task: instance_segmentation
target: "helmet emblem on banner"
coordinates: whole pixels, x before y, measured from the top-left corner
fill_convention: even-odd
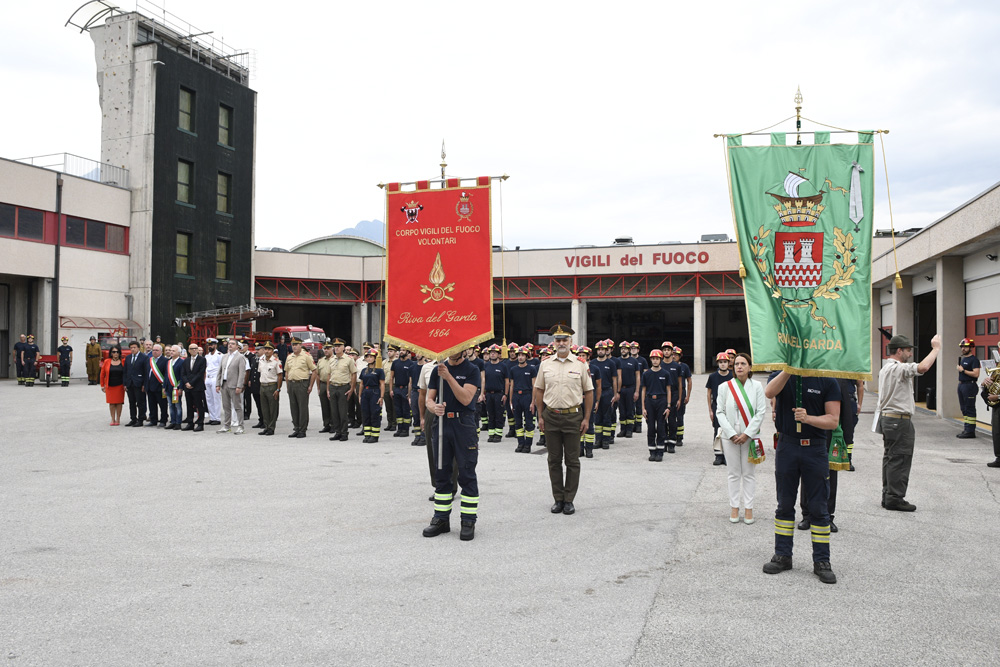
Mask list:
[[[419,213],[424,207],[416,201],[412,200],[399,209],[407,215],[407,224],[419,222],[417,218]]]

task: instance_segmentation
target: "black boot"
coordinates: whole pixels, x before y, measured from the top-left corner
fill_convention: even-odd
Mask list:
[[[585,457],[588,458],[593,458],[593,447],[591,446],[586,446],[585,449]]]
[[[633,430],[633,426],[631,425],[627,425],[624,430],[625,430],[625,438],[630,439],[632,438]]]
[[[475,533],[475,522],[471,521],[461,521],[460,541],[470,541],[474,539]]]
[[[656,451],[654,450],[650,450],[648,461],[652,462],[656,460]]]
[[[505,437],[510,438],[516,438],[516,431],[514,427],[510,427]]]
[[[712,465],[716,466],[725,465],[725,459],[723,454],[715,454],[715,458]]]
[[[642,426],[641,421],[638,421],[634,424],[633,429],[633,433],[640,434],[642,433]]]
[[[541,446],[545,446],[546,442],[544,434],[541,434],[539,440],[538,445]]]
[[[656,460],[657,462],[661,462],[663,461],[663,457],[664,451],[663,449],[657,449],[656,452]]]
[[[423,530],[423,537],[434,537],[441,534],[450,532],[450,524],[449,519],[444,518],[435,517],[431,519],[430,525]]]

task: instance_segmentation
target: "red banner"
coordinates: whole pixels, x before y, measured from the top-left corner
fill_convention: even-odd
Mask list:
[[[416,191],[401,192],[398,183],[387,186],[386,230],[387,234],[386,325],[385,340],[439,359],[477,343],[493,338],[491,206],[489,178],[480,177],[474,187],[462,187],[457,179],[449,179],[444,189],[428,189],[428,182],[420,182]]]

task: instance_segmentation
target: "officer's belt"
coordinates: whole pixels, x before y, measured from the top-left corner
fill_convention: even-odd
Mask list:
[[[907,419],[907,420],[911,419],[911,415],[908,414],[898,413],[882,412],[881,414],[883,417],[899,419]]]
[[[546,406],[546,409],[551,412],[557,414],[572,414],[576,413],[580,411],[580,407],[578,406],[562,409],[558,409]]]
[[[331,386],[336,387],[340,387],[349,386],[349,383],[333,384],[331,382]]]

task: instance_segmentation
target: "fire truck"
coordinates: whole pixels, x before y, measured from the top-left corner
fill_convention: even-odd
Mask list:
[[[190,332],[189,342],[203,346],[207,338],[219,338],[219,327],[230,327],[227,336],[249,341],[254,346],[264,344],[271,339],[271,334],[264,332],[253,332],[253,323],[257,320],[273,317],[273,311],[267,308],[241,306],[189,313],[174,320],[175,326],[189,328]]]

